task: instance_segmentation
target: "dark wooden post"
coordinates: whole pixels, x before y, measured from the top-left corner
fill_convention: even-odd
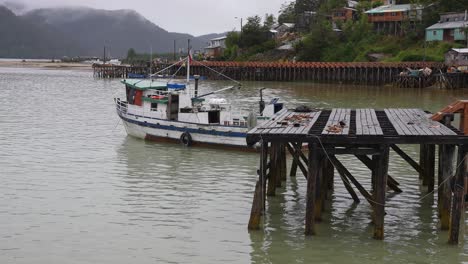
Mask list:
[[[325,160],[323,159],[323,155],[320,155],[319,158],[318,163],[316,185],[316,190],[315,211],[315,219],[318,223],[322,221],[322,213],[324,208],[324,204],[326,197],[327,189],[327,184],[324,177],[325,177],[324,172]],[[320,151],[320,154],[322,154],[322,151]]]
[[[276,143],[275,146],[275,152],[276,152],[275,156],[276,160],[275,162],[276,170],[275,174],[276,178],[276,187],[282,187],[282,150],[281,152],[282,144],[280,143]]]
[[[268,179],[268,183],[267,196],[275,196],[276,192],[277,183],[276,183],[278,178],[277,176],[278,172],[278,168],[277,149],[278,149],[277,144],[272,142],[269,154],[270,156],[270,171]]]
[[[266,180],[266,173],[267,169],[266,169],[268,162],[268,142],[262,142],[262,145],[260,161],[260,169],[258,169],[259,179],[256,183],[254,195],[250,217],[248,227],[249,230],[259,230],[260,226],[261,219],[264,208],[265,202],[265,194],[263,186]]]
[[[426,149],[426,145],[422,144],[420,146],[420,152],[419,165],[422,169],[419,173],[419,179],[422,180],[424,179],[424,171],[423,171],[425,167],[426,157],[425,159]]]
[[[438,173],[439,177],[438,188],[439,189],[438,196],[438,206],[440,218],[441,226],[441,230],[449,230],[450,217],[451,195],[450,178],[454,175],[454,171],[453,164],[455,153],[455,145],[439,145],[439,169]]]
[[[421,145],[420,160],[420,166],[422,170],[420,174],[420,179],[424,180],[423,181],[423,186],[428,186],[428,192],[432,192],[434,190],[435,176],[435,145]]]
[[[458,147],[458,166],[452,188],[453,192],[453,196],[451,216],[450,224],[449,229],[449,244],[458,244],[459,240],[460,227],[461,223],[461,215],[464,209],[464,182],[466,177],[468,177],[468,145],[462,145]]]
[[[384,227],[385,205],[386,191],[387,179],[389,156],[389,146],[383,146],[382,153],[377,157],[375,165],[375,177],[374,208],[374,238],[380,240],[384,239]]]
[[[290,173],[290,177],[296,177],[298,165],[295,159],[292,160],[292,161]]]
[[[319,156],[317,143],[309,143],[309,158],[308,169],[307,190],[306,207],[305,230],[305,236],[316,235],[315,226],[315,202],[317,185],[317,179],[319,164]]]
[[[325,158],[324,175],[325,180],[326,178],[327,186],[328,190],[332,191],[334,188],[334,167],[330,160],[327,158]]]
[[[285,143],[282,143],[280,146],[280,150],[281,164],[280,162],[281,168],[281,181],[286,181],[287,179],[287,166],[286,151],[286,147]]]
[[[424,168],[425,176],[428,188],[428,192],[430,192],[434,191],[435,179],[435,145],[428,145],[427,148],[427,154],[426,159],[427,157],[427,163],[424,165],[428,166]]]

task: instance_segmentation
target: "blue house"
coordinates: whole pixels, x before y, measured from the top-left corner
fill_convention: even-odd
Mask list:
[[[463,13],[454,13],[456,12],[449,13],[445,13],[440,15],[441,18],[439,22],[427,28],[426,29],[426,41],[445,41],[449,42],[460,41],[466,41],[466,37],[465,32],[468,28],[468,16],[466,11]]]

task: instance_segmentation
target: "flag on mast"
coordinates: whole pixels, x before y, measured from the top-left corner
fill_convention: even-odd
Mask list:
[[[189,62],[192,63],[193,62],[193,58],[192,49],[190,49],[189,54]]]

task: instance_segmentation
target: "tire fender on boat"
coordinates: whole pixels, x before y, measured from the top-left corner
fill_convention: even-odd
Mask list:
[[[192,138],[189,132],[185,132],[181,135],[180,140],[180,141],[184,146],[188,146],[187,147],[192,145],[193,141],[192,142]]]

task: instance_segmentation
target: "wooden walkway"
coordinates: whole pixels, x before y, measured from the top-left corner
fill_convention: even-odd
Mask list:
[[[449,243],[458,244],[462,212],[464,207],[464,182],[468,169],[468,137],[459,130],[452,126],[448,118],[443,123],[431,120],[431,114],[419,109],[344,109],[338,108],[329,110],[316,110],[306,113],[283,110],[269,121],[254,128],[247,134],[247,142],[251,145],[259,142],[262,148],[258,182],[256,186],[249,225],[249,229],[258,229],[265,205],[265,195],[275,195],[275,190],[286,178],[286,161],[285,150],[289,151],[292,157],[291,176],[295,175],[298,167],[307,180],[307,194],[305,235],[315,235],[315,220],[321,219],[323,203],[332,188],[335,168],[354,202],[360,202],[359,194],[366,199],[373,208],[374,238],[383,240],[386,192],[387,187],[396,192],[400,192],[399,183],[388,173],[389,161],[389,151],[393,150],[418,172],[423,184],[430,192],[434,191],[435,181],[435,164],[436,146],[439,146],[438,203],[442,230],[450,229]],[[338,156],[343,154],[354,155],[371,171],[372,190],[366,190],[339,160]],[[399,148],[398,144],[419,144],[421,149],[419,163]],[[308,145],[309,150],[308,157],[301,151],[304,144]],[[453,167],[455,159],[460,166]]]

